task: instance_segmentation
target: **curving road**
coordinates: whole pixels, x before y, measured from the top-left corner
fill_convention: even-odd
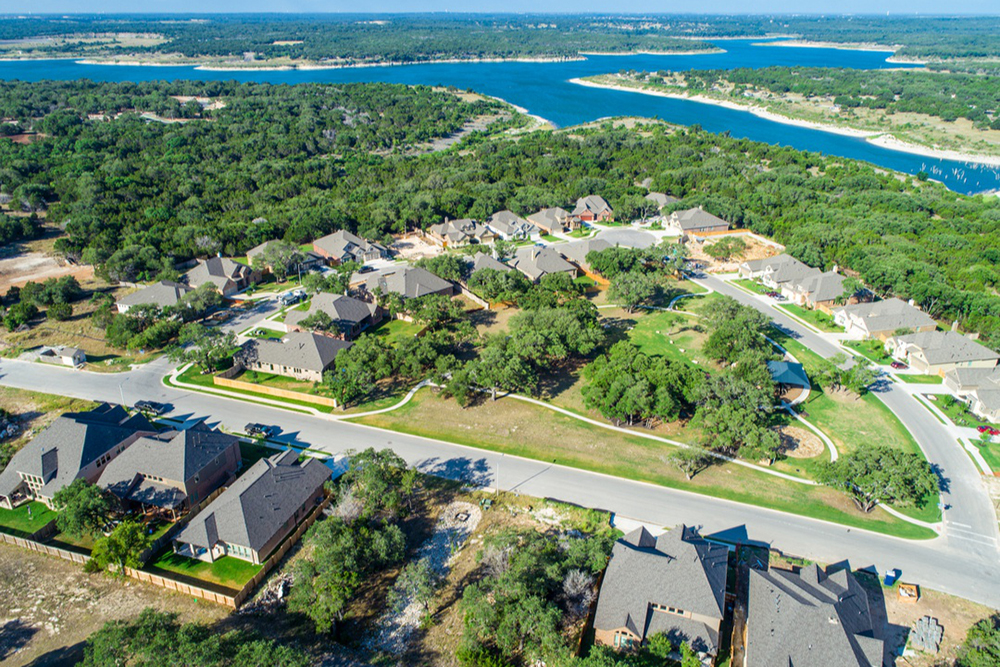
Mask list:
[[[997,518],[982,477],[971,459],[947,428],[911,395],[894,383],[886,383],[876,394],[910,431],[931,463],[936,466],[942,481],[942,502],[949,508],[944,511],[945,527],[943,541],[953,550],[966,552],[985,560],[998,561],[998,541]],[[720,278],[702,273],[695,276],[694,282],[735,299],[764,313],[789,335],[820,356],[830,358],[846,351],[830,339],[809,329],[774,306],[771,300],[758,295],[751,295]]]
[[[560,466],[377,429],[169,387],[160,381],[172,366],[163,359],[124,374],[99,374],[7,359],[0,360],[0,385],[105,401],[150,399],[170,403],[173,418],[185,420],[208,418],[209,422],[239,430],[248,420],[276,424],[284,430],[279,438],[336,454],[352,448],[390,447],[423,471],[536,496],[605,509],[652,524],[670,526],[681,522],[701,527],[706,534],[733,541],[764,543],[801,556],[827,562],[848,561],[852,567],[899,568],[907,580],[1000,608],[1000,578],[995,576],[997,559],[996,549],[969,548],[977,543],[960,543],[950,535],[928,541],[908,541],[757,507]]]

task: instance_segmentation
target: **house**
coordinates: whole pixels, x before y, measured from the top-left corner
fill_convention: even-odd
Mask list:
[[[586,272],[590,272],[591,268],[589,264],[586,260],[587,255],[591,252],[600,252],[615,246],[604,239],[596,238],[592,238],[556,245],[557,250],[567,259],[575,264]]]
[[[508,210],[504,210],[493,214],[486,222],[487,227],[495,233],[497,237],[507,241],[538,240],[540,236],[540,229],[521,217]]]
[[[490,269],[501,272],[507,272],[515,269],[486,253],[476,253],[473,257],[465,258],[470,267],[468,274],[470,276],[480,270],[485,269]]]
[[[577,267],[569,263],[557,252],[549,247],[531,246],[519,248],[508,262],[511,267],[520,271],[531,280],[536,282],[546,275],[557,273],[566,273],[575,278],[577,274]]]
[[[174,553],[212,563],[223,556],[231,556],[260,565],[315,507],[323,500],[323,484],[331,477],[331,471],[321,460],[310,458],[300,462],[298,451],[288,449],[269,458],[260,459],[184,527],[176,536],[173,543]]]
[[[823,272],[813,269],[800,277],[785,282],[781,288],[781,293],[793,303],[812,309],[817,309],[828,314],[838,305],[838,301],[848,304],[858,302],[856,296],[843,300],[845,278],[836,271]]]
[[[883,623],[876,620],[866,591],[846,568],[829,573],[812,564],[797,573],[774,568],[767,571],[749,569],[749,589],[745,638],[745,654],[744,667],[773,667],[777,665],[803,667],[880,667],[883,663]]]
[[[971,394],[969,407],[971,412],[982,419],[995,423],[1000,423],[1000,387],[995,389],[987,388],[978,389]]]
[[[650,192],[644,198],[652,203],[656,207],[657,211],[662,211],[663,208],[678,203],[680,200],[664,193]]]
[[[236,473],[242,462],[238,438],[207,426],[202,422],[185,430],[171,430],[139,438],[121,454],[107,464],[99,478],[98,485],[119,499],[124,509],[137,509],[142,512],[164,512],[174,520],[206,498]]]
[[[709,213],[699,207],[680,211],[676,211],[670,214],[666,219],[667,226],[680,231],[682,235],[724,232],[729,230],[729,223],[722,219]]]
[[[324,372],[331,368],[338,353],[350,347],[352,343],[322,335],[304,332],[291,332],[281,340],[269,339],[252,339],[245,342],[237,353],[236,358],[243,367],[249,370],[266,372],[286,376],[305,381],[322,382]]]
[[[85,352],[78,348],[62,346],[55,347],[43,347],[40,351],[38,357],[40,361],[58,365],[63,365],[75,368],[84,364],[87,360]]]
[[[787,264],[796,267],[800,266],[808,268],[809,267],[790,255],[782,253],[778,255],[761,259],[745,261],[738,268],[738,273],[740,277],[745,279],[760,280],[767,274],[771,274],[782,271]]]
[[[93,483],[97,481],[106,465],[141,437],[156,434],[156,428],[141,414],[130,415],[122,406],[103,404],[89,412],[63,414],[56,419],[15,454],[0,475],[0,506],[10,509],[29,499],[36,499],[51,507],[52,498],[58,491],[81,478]]]
[[[893,357],[908,364],[914,369],[923,373],[944,376],[947,372],[960,368],[970,368],[993,369],[1000,360],[1000,355],[970,338],[954,331],[933,331],[888,337],[885,341],[885,350]]]
[[[628,649],[640,646],[654,635],[662,633],[676,643],[687,642],[700,654],[715,655],[720,643],[719,631],[724,616],[728,552],[726,547],[709,543],[688,527],[681,525],[655,539],[643,526],[616,541],[602,583],[594,618],[595,643]]]
[[[213,257],[206,260],[198,260],[198,264],[184,275],[185,282],[190,286],[196,288],[204,284],[211,284],[224,296],[229,296],[246,289],[260,280],[260,273],[253,270],[248,266],[235,261],[229,258]]]
[[[338,231],[313,241],[313,251],[325,258],[330,264],[338,264],[351,261],[363,264],[390,257],[390,252],[385,246],[362,238],[345,230]]]
[[[560,233],[574,228],[572,221],[572,217],[569,212],[562,208],[557,207],[543,209],[529,216],[527,220],[543,232],[547,234]]]
[[[380,322],[382,318],[381,309],[375,304],[344,295],[325,293],[319,293],[313,297],[307,310],[294,309],[287,311],[284,323],[288,331],[306,331],[301,322],[321,311],[329,314],[344,340],[352,340],[364,330]]]
[[[439,294],[450,296],[454,293],[454,285],[422,268],[413,266],[393,266],[379,272],[359,273],[352,277],[351,284],[359,287],[369,294],[374,294],[376,290],[380,290],[382,294],[395,293],[405,298],[416,298],[433,294]]]
[[[847,333],[869,338],[877,338],[884,340],[898,331],[919,332],[932,331],[936,330],[936,323],[931,317],[914,306],[897,298],[891,298],[886,300],[868,303],[858,303],[833,310],[834,320],[837,325],[844,327]]]
[[[783,361],[766,361],[767,367],[773,380],[781,392],[796,388],[809,388],[811,385],[803,366],[799,363]]]
[[[605,199],[597,195],[590,195],[577,200],[575,207],[570,216],[576,224],[598,222],[614,222],[614,212],[612,208]]]
[[[471,244],[489,244],[496,240],[496,234],[487,226],[471,219],[459,219],[432,225],[427,231],[427,237],[432,241],[445,248],[465,246]]]
[[[178,282],[163,280],[142,288],[123,297],[116,302],[116,306],[119,313],[127,313],[131,307],[141,305],[154,305],[161,309],[175,306],[181,301],[182,297],[195,289],[189,285]]]
[[[325,257],[310,249],[310,251],[302,252],[302,259],[293,263],[287,267],[288,274],[302,273],[319,269],[325,264]],[[270,240],[262,243],[247,251],[247,259],[251,266],[254,266],[254,260],[263,256],[268,247],[273,244],[282,242],[275,240]],[[273,271],[273,267],[268,264],[265,268],[269,271]]]

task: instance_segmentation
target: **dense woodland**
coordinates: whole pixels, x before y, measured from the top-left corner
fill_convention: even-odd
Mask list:
[[[915,299],[934,316],[956,320],[1000,344],[1000,200],[992,196],[961,196],[939,185],[902,178],[859,162],[664,125],[642,133],[607,127],[585,131],[529,133],[514,140],[473,134],[456,149],[417,157],[372,154],[371,149],[445,132],[476,109],[447,94],[382,84],[278,86],[255,84],[99,84],[94,83],[0,84],[0,108],[15,109],[28,94],[60,100],[43,118],[20,120],[50,136],[26,145],[0,140],[0,192],[13,194],[12,206],[46,211],[49,221],[65,226],[68,235],[57,243],[62,251],[98,265],[103,275],[124,279],[152,279],[183,259],[217,253],[238,254],[274,236],[298,243],[342,227],[373,237],[431,225],[446,217],[483,218],[504,207],[524,215],[545,206],[568,206],[578,197],[597,192],[609,200],[623,219],[641,210],[645,191],[634,183],[651,176],[653,189],[684,199],[677,207],[701,206],[737,225],[775,238],[802,260],[818,268],[837,265],[858,273],[876,293]],[[221,94],[227,107],[211,113],[213,120],[174,124],[149,123],[130,113],[112,121],[91,121],[68,101],[75,96],[108,96],[109,106],[129,91],[156,89]],[[356,117],[378,103],[388,110],[370,125],[348,121],[344,108]],[[434,113],[436,120],[420,121],[423,112]]]
[[[766,90],[780,95],[790,93],[810,98],[830,98],[842,108],[862,107],[885,110],[889,113],[904,112],[928,114],[949,121],[965,118],[984,128],[1000,129],[1000,116],[997,112],[1000,104],[1000,77],[965,74],[891,70],[860,70],[844,68],[767,67],[758,69],[742,68],[727,70],[688,71],[683,73],[689,89],[696,91],[727,84],[733,84],[732,96],[740,97],[746,89]]]

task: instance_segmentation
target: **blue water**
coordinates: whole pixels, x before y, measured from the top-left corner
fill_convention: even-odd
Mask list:
[[[103,81],[188,80],[230,80],[281,83],[378,81],[411,84],[446,85],[472,89],[507,100],[562,127],[611,116],[630,115],[657,117],[670,122],[687,125],[698,124],[710,132],[729,132],[732,136],[856,159],[913,175],[924,170],[956,192],[973,193],[1000,189],[1000,168],[953,161],[932,159],[875,146],[861,139],[769,121],[749,113],[685,100],[669,99],[635,93],[589,88],[569,83],[572,78],[627,69],[654,71],[661,70],[711,69],[778,65],[805,66],[835,66],[865,69],[901,67],[885,61],[889,53],[812,48],[757,46],[750,39],[719,42],[727,51],[719,54],[668,56],[647,55],[625,56],[589,56],[583,61],[548,63],[453,63],[299,71],[208,71],[187,67],[115,66],[85,65],[69,60],[29,61],[0,61],[0,78],[33,81],[48,79],[69,80],[84,78]]]

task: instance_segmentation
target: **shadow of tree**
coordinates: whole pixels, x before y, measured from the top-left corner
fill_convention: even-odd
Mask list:
[[[4,660],[16,653],[27,645],[38,631],[38,628],[28,624],[20,619],[15,619],[4,622],[0,627],[0,660]]]
[[[442,459],[435,457],[418,462],[415,467],[422,473],[459,481],[474,487],[486,487],[492,483],[493,477],[491,466],[485,457],[475,459],[468,457],[457,457],[449,459]]]

